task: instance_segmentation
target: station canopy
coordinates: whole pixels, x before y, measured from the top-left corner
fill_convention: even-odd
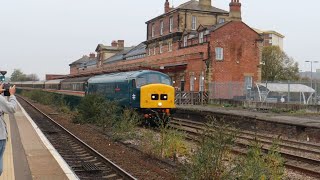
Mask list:
[[[289,92],[287,91],[294,92],[298,92],[311,93],[315,93],[315,90],[312,88],[308,86],[301,84],[295,84],[271,83],[257,83],[257,85],[262,86],[268,89],[269,91],[274,92]]]

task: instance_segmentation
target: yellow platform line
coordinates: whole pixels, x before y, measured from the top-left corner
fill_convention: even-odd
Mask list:
[[[12,147],[11,138],[11,133],[9,117],[6,113],[4,116],[4,117],[7,127],[8,134],[8,138],[5,151],[4,153],[3,162],[3,172],[1,176],[0,175],[0,180],[14,180],[15,178],[14,170],[13,157]]]

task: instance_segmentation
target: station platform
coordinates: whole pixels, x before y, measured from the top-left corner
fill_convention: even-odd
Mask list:
[[[8,138],[3,160],[3,172],[0,178],[0,180],[30,180],[34,179],[49,180],[79,179],[77,177],[54,148],[49,142],[29,116],[19,104],[18,108],[15,114],[11,115],[5,114],[4,118],[7,125],[8,134]]]
[[[221,114],[230,115],[236,115],[236,116],[240,115],[244,117],[253,118],[257,120],[275,123],[290,125],[297,126],[312,128],[320,129],[320,116],[303,116],[287,115],[279,113],[280,114],[274,113],[265,113],[256,111],[252,111],[244,109],[238,109],[226,108],[210,106],[190,105],[178,105],[177,108],[178,109],[196,111],[203,111]]]

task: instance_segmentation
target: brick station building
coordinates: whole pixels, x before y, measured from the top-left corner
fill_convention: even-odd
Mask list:
[[[124,40],[113,41],[111,46],[107,46],[99,44],[96,49],[97,56],[93,55],[84,57],[70,64],[70,75],[73,76],[85,75],[89,73],[94,74],[142,69],[151,69],[161,71],[168,74],[172,78],[174,87],[178,90],[183,91],[210,91],[210,84],[215,83],[222,83],[235,82],[240,83],[243,88],[250,87],[253,83],[261,80],[261,61],[262,39],[260,35],[242,21],[241,14],[241,3],[237,0],[231,0],[229,12],[212,6],[211,0],[191,0],[175,8],[170,8],[168,0],[166,0],[164,6],[164,13],[146,22],[147,28],[147,40],[134,47],[124,47]],[[82,61],[85,57],[88,61]]]

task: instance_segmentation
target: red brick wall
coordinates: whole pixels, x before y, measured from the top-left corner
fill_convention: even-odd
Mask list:
[[[254,82],[258,80],[258,67],[260,60],[260,56],[259,45],[256,40],[260,37],[258,34],[241,21],[233,21],[211,33],[211,39],[210,41],[212,57],[212,77],[213,81],[220,82],[232,81],[235,82],[244,82],[244,76],[252,74]],[[224,57],[223,61],[216,61],[215,47],[222,47],[224,52]]]
[[[75,66],[70,66],[70,73],[71,75],[76,74],[78,74],[78,68]]]
[[[176,12],[172,14],[169,14],[166,16],[162,18],[156,19],[153,21],[148,22],[147,26],[148,30],[148,36],[147,40],[148,40],[152,39],[151,34],[152,36],[152,24],[154,23],[155,32],[154,35],[156,35],[152,38],[156,38],[161,36],[160,34],[160,21],[162,20],[164,24],[163,34],[162,36],[164,36],[168,34],[170,34],[169,29],[169,18],[172,17],[173,17],[173,29],[171,33],[173,32],[177,32],[178,30],[178,12]]]

